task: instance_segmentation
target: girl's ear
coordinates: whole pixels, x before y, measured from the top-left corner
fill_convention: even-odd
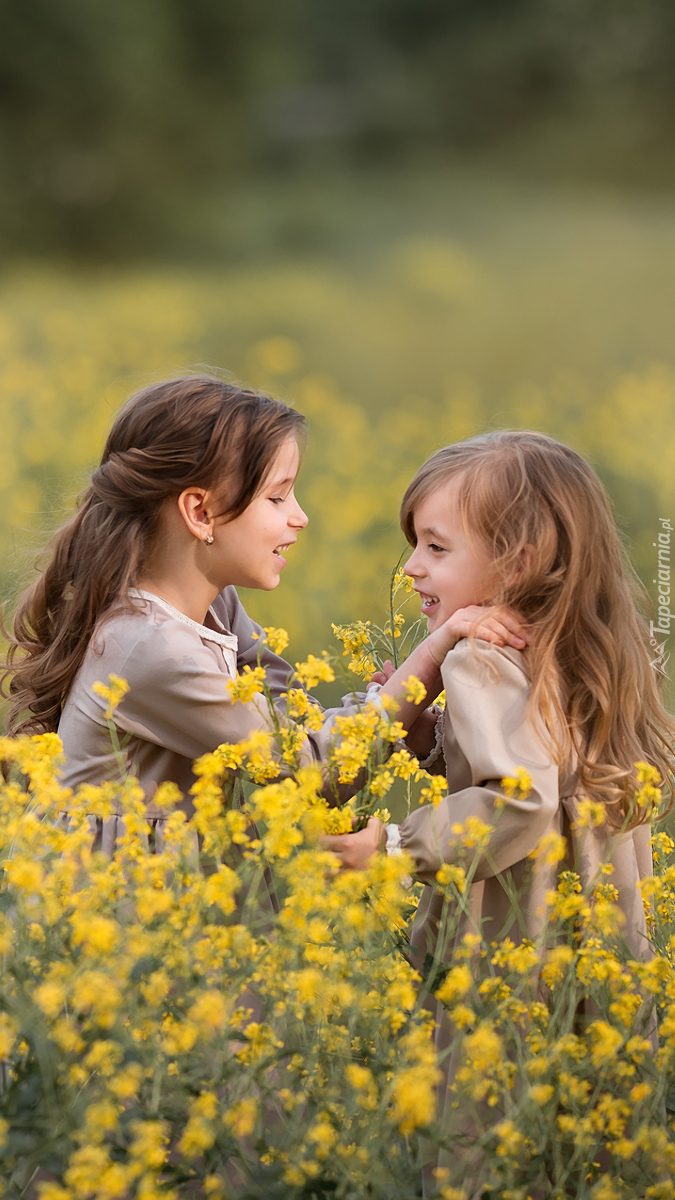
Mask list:
[[[213,519],[207,506],[208,494],[205,489],[197,487],[191,487],[180,494],[177,501],[179,512],[189,531],[192,535],[202,541],[213,534]]]

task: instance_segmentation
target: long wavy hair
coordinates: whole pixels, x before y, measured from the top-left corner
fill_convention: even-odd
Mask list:
[[[650,658],[648,625],[642,614],[650,601],[625,556],[607,496],[597,476],[583,458],[571,448],[538,432],[500,431],[471,438],[438,451],[417,472],[402,500],[401,524],[408,541],[415,546],[414,514],[419,503],[452,478],[457,478],[459,509],[468,536],[488,549],[493,563],[488,573],[490,603],[510,606],[530,624],[533,636],[526,653],[531,681],[531,705],[541,716],[557,764],[575,764],[583,793],[605,804],[610,825],[631,829],[648,816],[633,799],[638,788],[636,761],[646,761],[658,769],[670,808],[673,800],[673,782],[675,722],[665,709]]]
[[[79,499],[77,513],[51,538],[49,564],[18,603],[2,681],[9,679],[10,708],[7,729],[14,733],[36,733],[56,730],[66,698],[99,620],[127,601],[127,592],[140,578],[164,502],[192,485],[215,491],[223,520],[232,520],[242,513],[257,493],[282,443],[290,436],[299,437],[305,425],[304,416],[273,397],[203,374],[171,379],[150,386],[131,397],[116,416],[99,465]]]

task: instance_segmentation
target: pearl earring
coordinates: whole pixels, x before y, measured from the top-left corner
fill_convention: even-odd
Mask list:
[[[206,545],[212,545],[214,541],[214,538],[212,534],[208,534],[204,541]]]

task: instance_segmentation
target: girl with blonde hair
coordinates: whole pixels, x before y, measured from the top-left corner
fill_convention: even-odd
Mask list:
[[[502,431],[475,437],[436,452],[420,469],[402,498],[401,525],[413,549],[405,569],[413,578],[432,635],[454,614],[457,619],[471,605],[505,606],[520,616],[531,633],[526,648],[488,643],[475,636],[457,641],[440,667],[447,705],[438,725],[439,749],[435,769],[446,773],[447,794],[436,807],[419,807],[397,828],[372,821],[366,830],[326,840],[348,867],[361,867],[379,847],[409,852],[417,879],[432,886],[442,865],[463,862],[467,852],[456,829],[476,817],[490,828],[475,871],[471,899],[472,922],[489,938],[536,939],[546,918],[545,894],[557,884],[556,873],[571,868],[579,872],[582,889],[590,887],[604,861],[611,858],[619,905],[624,915],[623,936],[636,960],[651,956],[638,882],[651,872],[649,810],[638,801],[640,766],[645,762],[658,771],[668,809],[672,803],[675,723],[665,708],[651,663],[648,626],[640,611],[645,594],[627,563],[606,494],[593,470],[575,450],[539,432]],[[421,966],[427,953],[434,953],[443,900],[435,886],[425,887],[412,933],[414,961]],[[563,862],[533,873],[528,859],[546,834],[564,836],[567,849]],[[423,715],[410,733],[421,753],[433,751],[433,738]],[[524,767],[531,786],[505,790],[500,782]],[[511,897],[518,896],[518,913],[511,908]]]

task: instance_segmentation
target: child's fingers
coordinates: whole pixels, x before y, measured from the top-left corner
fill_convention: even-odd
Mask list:
[[[508,644],[518,649],[522,649],[528,644],[519,631],[514,632],[498,619],[493,617],[487,619],[479,624],[477,628],[477,635],[491,642],[502,645]]]
[[[511,634],[526,642],[531,641],[531,632],[528,627],[526,622],[521,619],[517,614],[506,608],[493,613],[491,618],[501,624]]]

